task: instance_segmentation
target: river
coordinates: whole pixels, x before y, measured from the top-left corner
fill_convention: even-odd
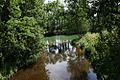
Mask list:
[[[78,58],[74,55],[76,54],[42,54],[40,58],[36,64],[29,68],[22,70],[18,71],[10,80],[86,80],[86,76],[87,78],[85,71],[86,71],[88,67],[87,63],[88,65],[88,61],[86,60],[81,61],[77,59]]]
[[[89,68],[89,61],[85,59],[81,60],[83,59],[78,59],[76,55],[76,52],[74,51],[74,47],[71,47],[73,49],[67,49],[70,48],[70,46],[68,47],[64,48],[66,49],[60,48],[61,49],[62,49],[61,53],[59,52],[55,53],[57,52],[51,53],[53,52],[44,52],[40,57],[36,63],[32,66],[28,68],[24,69],[23,69],[19,71],[15,74],[12,76],[11,76],[10,80],[87,80],[87,75],[86,71],[87,72]],[[68,40],[68,45],[70,45],[69,42]]]

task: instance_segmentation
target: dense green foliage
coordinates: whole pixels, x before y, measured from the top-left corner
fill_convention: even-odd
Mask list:
[[[95,48],[97,52],[97,55],[92,56],[95,57],[93,61],[95,65],[99,80],[100,79],[106,78],[104,79],[106,80],[118,80],[120,79],[119,75],[120,71],[119,70],[120,66],[119,61],[120,63],[120,49],[119,51],[120,47],[119,45],[120,43],[120,35],[119,37],[120,31],[119,27],[120,23],[120,4],[119,6],[120,1],[118,0],[97,0],[99,1],[94,1],[92,2],[92,6],[90,10],[90,15],[89,13],[92,22],[91,26],[92,24],[91,31],[94,32],[99,32],[100,34],[99,41],[96,45]]]
[[[64,0],[66,1],[68,5],[68,9],[66,11],[66,17],[65,15],[66,20],[65,24],[67,25],[67,32],[72,31],[72,33],[76,33],[81,34],[86,33],[89,29],[90,25],[89,27],[90,22],[89,24],[89,18],[86,16],[88,16],[87,11],[88,13],[88,9],[87,0]]]
[[[43,36],[44,32],[48,37],[48,34],[54,35],[52,34],[80,34],[80,40],[77,38],[73,40],[73,43],[77,41],[81,44],[85,46],[86,50],[91,51],[91,55],[89,58],[94,65],[95,71],[97,72],[99,80],[103,80],[101,79],[105,77],[105,80],[119,80],[120,78],[120,69],[119,71],[120,66],[119,61],[120,63],[120,34],[120,28],[119,30],[120,24],[120,1],[118,0],[65,0],[65,5],[58,0],[48,3],[44,4],[44,0],[0,0],[0,79],[4,78],[9,77],[10,72],[11,74],[18,69],[22,68],[27,66],[36,60],[39,56],[39,55],[43,48],[44,43],[43,40]],[[85,34],[86,35],[81,35],[81,34]],[[89,33],[85,33],[88,32],[89,30]]]
[[[90,48],[93,52],[93,49],[95,45],[96,43],[97,45],[99,38],[98,40],[99,36],[99,33],[91,33],[89,32],[87,33],[83,36],[82,37],[79,42],[79,43],[84,45],[85,47],[86,48]]]
[[[56,1],[53,1],[53,2],[46,4],[45,5],[45,10],[47,19],[46,20],[46,26],[43,28],[46,30],[46,34],[57,34],[62,32],[64,28],[63,25],[63,17],[62,13],[64,12],[64,8],[61,4],[60,6],[60,2]]]
[[[94,60],[94,61],[96,64],[96,70],[98,74],[102,77],[103,77],[107,76],[106,80],[118,80],[120,79],[119,75],[120,69],[119,71],[120,65],[119,63],[120,59],[120,52],[119,48],[120,50],[120,44],[119,46],[120,42],[120,38],[118,34],[117,32],[116,34],[116,30],[113,30],[112,33],[109,33],[109,31],[106,35],[103,31],[102,33],[102,37],[99,39],[99,43],[95,46],[97,47],[95,47],[98,53],[97,54],[95,57],[96,57]]]
[[[81,39],[80,37],[80,44],[84,44],[85,48],[88,48],[85,50],[87,50],[92,53],[91,54],[89,58],[93,65],[98,75],[98,79],[101,80],[103,80],[103,77],[106,80],[119,80],[120,78],[119,76],[120,70],[119,71],[120,66],[119,61],[120,63],[120,45],[119,47],[120,41],[120,35],[119,37],[120,31],[119,27],[120,23],[120,1],[118,0],[97,0],[95,1],[88,1],[89,4],[87,5],[91,5],[89,7],[88,16],[90,20],[91,23],[89,24],[91,25],[89,31],[94,32],[95,35],[99,34],[99,36],[98,37],[90,34],[89,33],[85,34]],[[94,40],[91,38],[95,37],[97,39],[97,43],[95,39]],[[92,36],[89,36],[90,35]]]
[[[44,16],[44,12],[42,6],[43,2],[39,0],[2,0],[0,2],[0,14],[1,12],[0,19],[0,80],[3,78],[4,79],[10,77],[10,75],[17,71],[19,69],[24,68],[29,65],[36,61],[38,57],[39,57],[42,50],[43,50],[44,42],[43,43],[44,35],[43,37],[44,30],[42,29],[44,25],[43,21]]]
[[[87,16],[88,8],[84,7],[88,4],[86,4],[86,0],[75,0],[77,1],[69,0],[65,0],[64,4],[58,0],[56,1],[54,1],[49,3],[45,5],[45,9],[47,18],[45,29],[46,29],[46,35],[47,33],[50,34],[48,33],[55,34],[75,34],[75,33],[77,34],[84,33],[88,31],[90,26],[88,17]],[[83,4],[85,5],[82,5]]]
[[[84,46],[85,50],[85,55],[87,58],[88,59],[92,62],[94,60],[96,53],[95,45],[98,43],[99,39],[99,33],[92,33],[88,32],[83,36],[82,36],[78,42],[82,45]]]

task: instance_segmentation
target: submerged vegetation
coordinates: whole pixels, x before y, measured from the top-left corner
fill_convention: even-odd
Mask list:
[[[45,36],[47,37],[55,35],[71,35],[75,34],[79,36],[71,37],[61,36],[66,40],[73,39],[73,43],[77,42],[82,45],[84,45],[86,50],[90,53],[89,56],[89,60],[94,64],[94,68],[96,72],[98,75],[98,80],[119,80],[120,78],[120,63],[119,65],[120,59],[120,26],[120,1],[118,0],[64,0],[66,1],[62,2],[59,0],[53,1],[48,3],[44,3],[44,0],[0,0],[0,80],[5,80],[9,78],[10,76],[16,72],[21,69],[24,69],[36,62],[42,52],[43,52],[45,39],[49,39],[44,37]],[[54,37],[50,39],[53,41]]]

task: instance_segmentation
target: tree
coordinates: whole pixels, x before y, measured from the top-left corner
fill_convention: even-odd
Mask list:
[[[87,1],[85,0],[79,1],[81,0],[74,1],[70,0],[66,0],[64,3],[66,2],[68,4],[65,6],[58,1],[51,2],[47,4],[46,5],[46,10],[45,10],[47,15],[45,16],[48,16],[48,20],[46,24],[46,31],[49,31],[46,33],[61,34],[71,34],[78,33],[76,34],[84,33],[89,30],[89,19],[86,17],[88,16],[87,13],[88,9],[87,8]],[[66,8],[68,9],[65,9]]]
[[[44,45],[44,38],[43,33],[44,35],[44,30],[42,29],[44,26],[44,19],[45,21],[44,12],[43,4],[42,0],[5,0],[1,0],[0,3],[0,13],[3,15],[0,15],[0,38],[1,36],[0,43],[0,76],[1,75],[7,78],[13,73],[17,71],[18,69],[25,68],[29,65],[36,61],[43,49]],[[0,77],[0,79],[2,79],[1,76]]]
[[[54,2],[51,2],[45,5],[46,8],[45,8],[47,19],[46,25],[45,30],[46,28],[46,35],[47,33],[50,34],[50,33],[53,34],[58,34],[62,33],[64,28],[63,25],[63,21],[64,17],[63,19],[64,14],[63,16],[64,10],[64,6],[59,3],[61,2],[56,1],[52,1]]]
[[[96,64],[96,70],[99,75],[100,75],[99,78],[106,76],[108,77],[104,79],[107,80],[119,80],[120,78],[118,74],[119,74],[119,70],[120,66],[118,62],[120,61],[119,48],[120,50],[119,42],[120,44],[120,37],[119,35],[120,31],[119,27],[120,22],[118,21],[120,21],[119,8],[119,3],[120,1],[116,0],[99,0],[95,2],[92,2],[92,7],[90,9],[90,14],[91,20],[93,24],[91,25],[94,25],[91,30],[95,32],[99,32],[100,34],[100,38],[98,44],[96,44],[97,55],[94,55],[94,57],[96,57],[93,62],[97,63]]]
[[[68,4],[67,16],[68,14],[67,18],[68,17],[67,19],[68,23],[67,27],[68,25],[68,31],[70,29],[78,33],[84,33],[89,30],[89,19],[87,17],[88,13],[87,15],[88,10],[87,1],[85,0],[66,0],[66,1]]]

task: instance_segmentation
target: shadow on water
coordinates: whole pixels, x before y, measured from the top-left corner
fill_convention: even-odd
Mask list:
[[[38,58],[37,64],[36,62],[33,66],[26,69],[23,69],[19,71],[15,74],[12,76],[11,77],[9,80],[48,80],[48,77],[46,73],[47,72],[45,68],[45,64],[43,63],[45,63],[44,59],[45,61],[45,56],[43,53],[39,59]]]
[[[68,50],[66,50],[62,53],[45,53],[40,56],[42,57],[40,57],[35,65],[33,65],[33,67],[18,71],[15,75],[12,75],[14,76],[9,79],[11,80],[87,80],[87,73],[86,73],[88,70],[89,66],[89,62],[86,60],[81,60],[77,58],[75,52],[72,52]]]

